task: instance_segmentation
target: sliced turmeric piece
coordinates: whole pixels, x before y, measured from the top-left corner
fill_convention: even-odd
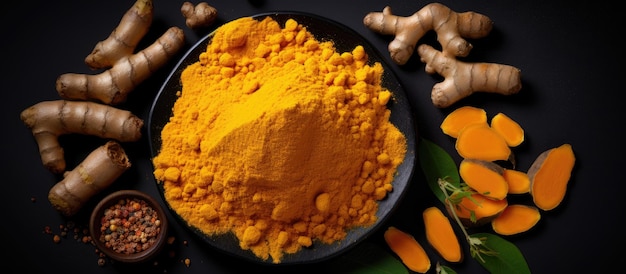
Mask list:
[[[514,120],[508,116],[503,113],[497,113],[491,120],[491,127],[503,137],[507,144],[511,147],[515,147],[520,145],[524,140],[524,131],[522,127]]]
[[[543,210],[550,210],[555,208],[561,203],[565,196],[567,188],[575,162],[575,157],[571,144],[564,144],[562,145],[545,151],[538,156],[527,172],[530,180],[530,193],[536,206]]]
[[[487,115],[485,109],[469,106],[463,106],[454,110],[447,115],[444,119],[440,126],[443,133],[451,137],[456,138],[458,137],[460,131],[467,126],[473,124],[482,123],[487,124]]]
[[[476,227],[484,225],[491,222],[496,217],[509,205],[507,199],[495,200],[478,193],[474,193],[469,197],[464,197],[455,207],[455,211],[457,216],[465,227]]]
[[[525,232],[529,230],[537,224],[541,218],[541,214],[536,207],[519,204],[510,205],[497,217],[491,222],[492,228],[495,232],[501,235],[513,235]]]
[[[525,172],[513,169],[504,169],[503,176],[507,182],[509,187],[508,194],[524,194],[530,192],[530,180],[527,173]]]
[[[457,139],[456,140],[455,147],[460,156],[466,159],[470,158],[488,161],[508,160],[511,155],[511,150],[504,138],[487,124],[482,123],[469,125],[460,131]]]
[[[469,159],[463,159],[460,164],[459,169],[459,175],[468,186],[477,192],[493,199],[500,200],[506,198],[508,191],[508,184],[503,175],[504,169],[495,163],[481,160]]]
[[[430,259],[421,244],[411,235],[395,227],[389,227],[384,233],[384,238],[387,244],[390,248],[400,259],[406,267],[413,271],[420,273],[427,273],[431,266]]]
[[[433,206],[428,208],[423,211],[423,217],[427,239],[431,246],[448,262],[460,262],[463,257],[463,253],[461,249],[460,244],[449,220],[439,208]]]

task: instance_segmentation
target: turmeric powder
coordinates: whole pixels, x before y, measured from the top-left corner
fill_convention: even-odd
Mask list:
[[[393,189],[393,178],[406,153],[406,138],[389,120],[390,112],[387,106],[393,93],[382,86],[383,67],[380,63],[370,63],[363,47],[357,44],[351,52],[337,52],[332,41],[319,41],[302,25],[291,18],[282,25],[269,17],[259,20],[246,17],[225,24],[216,30],[205,52],[182,72],[180,90],[169,121],[162,130],[160,151],[153,159],[155,177],[163,186],[165,199],[176,213],[190,225],[208,235],[218,235],[232,232],[237,237],[241,248],[264,260],[280,264],[282,256],[316,244],[329,244],[343,240],[351,228],[374,225],[379,202]]]

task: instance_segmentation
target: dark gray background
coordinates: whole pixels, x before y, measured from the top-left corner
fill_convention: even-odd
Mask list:
[[[456,11],[475,11],[489,16],[496,24],[489,37],[473,41],[474,49],[467,60],[510,64],[522,69],[523,88],[518,95],[507,97],[479,94],[473,95],[452,108],[467,104],[485,108],[490,116],[503,112],[518,121],[526,131],[526,142],[515,150],[519,169],[527,169],[538,154],[549,148],[566,143],[572,144],[577,160],[565,200],[557,209],[543,214],[540,224],[529,233],[507,238],[519,247],[534,273],[596,273],[620,268],[626,239],[619,223],[624,211],[623,146],[623,67],[623,50],[618,47],[624,25],[616,7],[596,1],[441,1]],[[4,212],[0,233],[4,250],[0,267],[22,273],[134,273],[138,271],[160,273],[233,273],[257,266],[220,253],[210,248],[177,223],[172,221],[171,233],[179,240],[170,249],[175,256],[162,255],[158,267],[150,264],[131,266],[119,264],[98,267],[94,247],[73,240],[71,235],[57,245],[43,229],[49,225],[57,234],[60,226],[68,221],[53,210],[46,198],[49,188],[60,179],[42,167],[34,138],[18,117],[22,110],[40,101],[59,99],[54,87],[55,79],[65,72],[92,73],[82,61],[97,42],[107,37],[134,1],[4,1],[1,10],[2,83],[5,96],[0,109],[4,135],[1,146],[3,183],[0,200]],[[454,155],[453,141],[441,133],[438,125],[451,109],[437,109],[430,103],[430,89],[441,77],[427,75],[419,58],[413,58],[404,66],[392,65],[385,48],[392,37],[375,34],[363,26],[362,19],[368,12],[381,10],[389,4],[397,15],[410,15],[430,2],[424,1],[325,1],[252,1],[209,1],[218,10],[219,18],[214,26],[241,17],[271,11],[302,11],[326,17],[346,25],[361,34],[378,49],[392,66],[411,102],[419,135],[434,141]],[[439,203],[425,185],[421,171],[417,167],[409,191],[388,223],[412,233],[425,245],[421,218],[422,209]],[[85,212],[103,195],[116,189],[135,188],[159,197],[151,173],[147,138],[138,142],[124,145],[134,165],[116,184],[85,206]],[[213,28],[195,32],[188,29],[179,10],[182,1],[156,1],[154,23],[139,47],[145,47],[170,26],[179,26],[185,30],[187,43],[181,54]],[[154,97],[177,60],[174,60],[137,88],[123,107],[146,119]],[[84,136],[62,137],[69,167],[73,166],[102,141]],[[290,272],[329,271],[327,263],[282,267],[260,267],[255,269],[270,272]],[[467,255],[464,262],[452,267],[459,273],[486,273],[483,268]],[[386,249],[381,230],[366,240]],[[86,224],[87,213],[82,213],[72,218],[79,226]],[[186,257],[192,260],[188,268],[180,261]],[[439,258],[429,250],[434,265]],[[432,34],[423,41],[432,42]]]

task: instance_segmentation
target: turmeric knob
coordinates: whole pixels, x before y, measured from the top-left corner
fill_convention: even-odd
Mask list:
[[[153,19],[153,0],[136,0],[133,6],[127,10],[117,26],[106,39],[97,43],[93,50],[85,59],[86,65],[93,69],[108,69],[98,74],[93,75],[74,73],[66,73],[59,76],[56,81],[56,91],[63,99],[93,101],[98,101],[106,104],[115,105],[126,101],[127,95],[154,72],[160,68],[184,46],[184,32],[179,27],[171,27],[149,46],[134,54],[135,48],[148,31]]]
[[[110,185],[125,171],[131,166],[128,158],[120,144],[114,141],[108,141],[107,143],[99,147],[92,152],[73,170],[66,173],[63,180],[59,182],[50,189],[48,198],[53,207],[65,216],[71,216],[78,212],[83,205],[94,195],[98,193]]]
[[[436,73],[444,77],[444,80],[434,85],[431,94],[431,100],[436,107],[443,108],[450,106],[462,99],[476,92],[496,93],[502,95],[510,95],[518,93],[522,89],[521,78],[521,72],[518,68],[508,65],[493,63],[470,63],[457,60],[443,52],[437,50],[429,45],[423,44],[418,47],[417,51],[420,56],[420,60],[425,64],[425,70],[428,74],[432,74]]]
[[[412,55],[419,40],[429,31],[433,30],[437,32],[437,39],[446,54],[454,56],[467,56],[472,48],[471,44],[463,38],[480,38],[485,36],[493,29],[493,23],[491,19],[484,15],[470,11],[461,13],[457,13],[446,6],[439,3],[432,3],[425,6],[410,16],[405,17],[394,15],[389,6],[385,7],[382,12],[372,12],[366,15],[363,20],[364,25],[375,32],[386,35],[395,34],[395,39],[389,43],[388,49],[394,62],[401,65],[406,63]]]
[[[186,18],[185,22],[188,27],[192,29],[197,29],[197,28],[210,26],[215,20],[217,17],[217,9],[209,5],[205,2],[201,2],[194,6],[191,2],[184,2],[181,7],[181,11],[182,15]]]
[[[116,105],[125,102],[128,95],[133,90],[153,73],[164,65],[181,49],[184,42],[184,32],[179,27],[171,27],[150,46],[137,53],[120,58],[107,70],[95,75],[74,73],[66,73],[59,76],[56,81],[56,90],[63,99],[97,101],[107,104]]]
[[[111,106],[90,102],[57,100],[40,102],[22,111],[20,118],[32,132],[38,144],[43,164],[48,169],[54,173],[62,173],[66,167],[63,150],[58,140],[59,135],[75,133],[95,136],[108,139],[112,139],[123,142],[136,141],[141,137],[141,129],[143,125],[143,121],[129,111],[118,109]]]
[[[85,63],[93,70],[110,67],[121,58],[132,55],[133,51],[142,38],[148,31],[153,19],[153,5],[152,0],[137,0],[130,9],[127,10],[120,21],[118,26],[115,31],[111,32],[110,36],[106,39],[98,42],[92,51],[85,59]]]

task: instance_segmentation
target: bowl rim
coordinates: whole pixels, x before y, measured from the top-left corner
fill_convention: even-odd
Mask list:
[[[408,100],[407,93],[392,67],[390,62],[367,38],[348,26],[335,20],[312,13],[300,11],[285,10],[258,13],[241,17],[249,17],[259,20],[268,16],[282,23],[289,18],[295,18],[298,22],[303,24],[321,40],[333,40],[338,50],[355,40],[367,50],[371,62],[379,62],[384,68],[383,80],[385,87],[392,91],[394,100],[390,100],[392,110],[390,121],[404,133],[407,141],[407,150],[402,163],[397,169],[394,179],[394,188],[380,204],[376,216],[378,220],[369,227],[353,227],[347,237],[331,244],[325,244],[316,241],[314,246],[292,254],[285,253],[279,265],[289,265],[315,263],[339,256],[352,248],[379,230],[397,208],[408,190],[414,174],[416,163],[417,129],[413,115],[412,107]],[[176,99],[174,90],[180,86],[179,77],[184,67],[194,62],[193,58],[199,55],[205,45],[209,43],[215,33],[215,29],[201,38],[186,51],[174,66],[157,93],[148,112],[147,133],[151,159],[158,154],[161,146],[160,133],[166,121],[171,115],[171,110]],[[270,259],[261,259],[248,250],[241,249],[234,234],[230,233],[215,235],[207,235],[196,227],[192,226],[172,208],[164,194],[163,183],[153,178],[159,193],[168,210],[177,222],[213,249],[246,261],[263,265],[278,265]],[[162,117],[163,110],[170,111],[166,117]],[[350,44],[351,48],[357,44]]]
[[[92,240],[100,252],[104,253],[108,257],[116,261],[130,263],[145,261],[154,258],[161,250],[167,238],[168,227],[169,225],[165,211],[156,199],[144,192],[137,190],[130,190],[119,190],[111,193],[103,198],[94,208],[90,216],[89,223],[89,230]],[[118,253],[106,247],[103,243],[99,241],[99,236],[101,235],[99,221],[104,212],[104,210],[118,202],[122,198],[137,198],[145,201],[156,211],[158,216],[161,221],[160,225],[161,229],[157,237],[156,243],[147,250],[130,254],[124,254]]]

